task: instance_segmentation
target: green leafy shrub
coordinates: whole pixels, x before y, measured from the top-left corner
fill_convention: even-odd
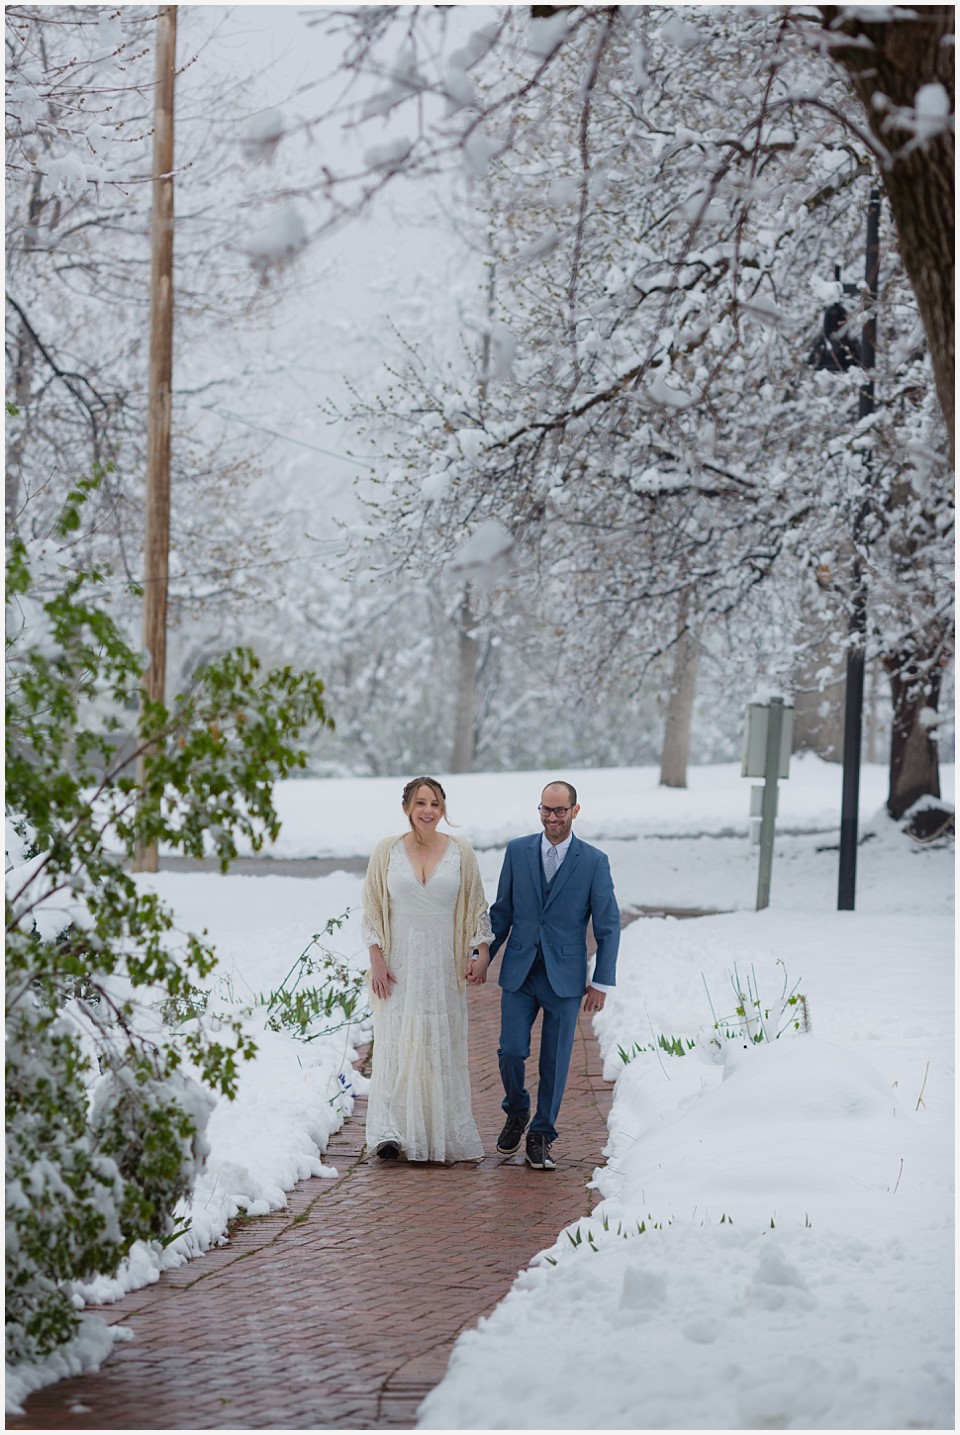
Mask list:
[[[40,1356],[70,1338],[78,1321],[65,1283],[74,1278],[115,1269],[127,1248],[118,1217],[123,1198],[123,1182],[115,1161],[99,1153],[89,1125],[89,1103],[85,1082],[91,1068],[75,1032],[36,1003],[22,1001],[6,1021],[6,1100],[7,1360],[11,1363]]]
[[[306,764],[296,740],[307,725],[329,725],[318,678],[286,668],[265,672],[252,652],[240,648],[197,672],[190,692],[170,704],[142,703],[138,739],[146,770],[139,786],[117,748],[124,710],[138,702],[143,666],[99,596],[104,575],[55,573],[48,556],[39,595],[22,541],[13,539],[8,560],[6,803],[22,848],[8,876],[6,901],[7,1349],[11,1361],[36,1360],[69,1338],[77,1324],[69,1282],[115,1271],[134,1240],[164,1240],[174,1231],[173,1206],[190,1189],[205,1152],[204,1128],[214,1097],[179,1068],[188,1059],[206,1086],[229,1097],[235,1092],[239,1063],[255,1053],[239,1019],[205,1025],[201,981],[216,964],[211,946],[193,933],[175,940],[173,914],[126,870],[137,844],[161,843],[194,857],[213,849],[225,871],[242,838],[256,849],[279,832],[272,783]],[[74,533],[96,476],[77,484],[64,509],[58,534]],[[163,1011],[186,1020],[174,1039],[159,1017]]]
[[[300,1040],[308,1042],[341,1029],[353,1020],[364,992],[365,983],[362,975],[351,971],[342,958],[321,944],[322,939],[341,927],[350,912],[329,920],[322,933],[314,934],[276,990],[258,997],[258,1002],[269,1011],[268,1024],[273,1030],[286,1030]],[[308,982],[318,976],[320,981]]]
[[[179,1072],[171,1072],[162,1080],[156,1080],[152,1063],[141,1058],[139,1065],[124,1066],[105,1074],[96,1086],[89,1121],[100,1154],[114,1160],[124,1184],[120,1213],[121,1230],[138,1232],[137,1239],[163,1239],[172,1231],[171,1215],[178,1200],[189,1194],[209,1148],[203,1133],[214,1102],[211,1095]]]

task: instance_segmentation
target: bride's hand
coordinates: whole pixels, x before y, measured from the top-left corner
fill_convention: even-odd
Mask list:
[[[382,958],[372,961],[371,970],[371,989],[376,996],[382,999],[387,999],[391,995],[390,984],[395,984],[397,979],[393,972],[388,968]]]

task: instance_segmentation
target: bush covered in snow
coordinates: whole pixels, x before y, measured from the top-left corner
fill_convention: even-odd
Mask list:
[[[6,1027],[7,1061],[6,1238],[7,1244],[7,1360],[13,1363],[42,1356],[71,1337],[78,1322],[68,1284],[72,1279],[115,1270],[134,1240],[163,1238],[171,1229],[170,1214],[178,1197],[190,1189],[206,1150],[203,1133],[213,1100],[201,1087],[174,1072],[160,1080],[148,1055],[97,1080],[79,1030],[38,1002],[20,1000],[9,1015]],[[92,1111],[89,1085],[93,1081]]]
[[[173,1233],[173,1207],[191,1188],[207,1151],[204,1132],[214,1099],[207,1087],[232,1096],[240,1062],[255,1051],[239,1020],[205,1025],[202,1017],[171,1037],[163,1014],[182,1005],[216,961],[211,947],[196,935],[175,933],[173,914],[125,869],[138,844],[163,843],[194,857],[212,847],[225,871],[242,835],[256,848],[279,831],[271,785],[307,760],[295,743],[307,724],[328,724],[319,679],[286,668],[263,674],[253,653],[238,649],[197,673],[192,691],[171,704],[143,703],[139,736],[146,763],[139,784],[117,751],[121,709],[137,702],[143,665],[96,594],[99,573],[61,575],[55,548],[35,554],[43,582],[34,581],[24,543],[14,538],[8,560],[7,813],[12,828],[7,845],[6,1067],[7,1357],[13,1363],[40,1358],[70,1338],[78,1322],[70,1282],[114,1272],[135,1240],[163,1240]],[[60,519],[58,538],[76,533],[93,479],[77,485]],[[179,1069],[187,1058],[206,1086]]]

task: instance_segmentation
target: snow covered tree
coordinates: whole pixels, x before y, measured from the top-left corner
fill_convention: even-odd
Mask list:
[[[518,103],[553,84],[570,48],[581,50],[583,85],[572,127],[588,109],[598,66],[607,43],[631,23],[661,27],[681,46],[695,48],[706,24],[723,25],[733,10],[659,7],[536,6],[493,9],[494,21],[465,32],[459,16],[442,8],[338,8],[309,20],[343,38],[342,71],[348,82],[338,108],[353,89],[364,89],[350,123],[403,120],[405,134],[366,151],[360,173],[324,169],[321,189],[328,201],[327,228],[342,222],[345,215],[358,212],[394,178],[429,171],[452,155],[462,158],[469,173],[481,173],[491,157],[513,144]],[[754,16],[764,48],[770,35],[828,58],[845,79],[844,89],[833,93],[824,69],[808,69],[804,89],[791,96],[763,87],[754,94],[758,113],[770,118],[802,99],[808,114],[802,130],[813,137],[824,115],[839,123],[862,148],[878,159],[896,223],[901,256],[916,293],[932,354],[937,391],[953,439],[953,218],[954,8],[933,5],[910,11],[899,7],[820,6],[819,11],[793,6],[768,7]],[[863,107],[858,117],[848,103],[852,89]]]
[[[94,522],[77,538],[76,566],[108,561],[125,577],[115,591],[131,629],[139,629],[133,586],[141,575],[150,256],[151,144],[155,14],[140,8],[25,6],[7,8],[7,386],[18,412],[8,423],[6,481],[7,531],[29,543],[49,535],[81,455],[102,474]],[[285,293],[276,272],[264,283],[263,258],[291,259],[289,224],[274,212],[273,192],[279,172],[268,168],[267,116],[258,113],[249,75],[235,73],[236,56],[220,42],[226,11],[185,8],[180,13],[176,99],[176,297],[172,469],[171,621],[218,630],[228,605],[249,617],[273,570],[268,547],[276,523],[259,502],[257,483],[266,436],[255,430],[264,395],[280,366],[262,339],[263,325]]]
[[[850,118],[846,79],[824,52],[824,31],[799,12],[562,9],[531,21],[522,11],[505,12],[456,53],[431,83],[412,23],[400,58],[380,65],[366,115],[399,111],[412,94],[445,93],[455,116],[416,131],[396,164],[405,174],[457,143],[471,172],[488,178],[476,228],[493,239],[498,275],[496,334],[502,372],[486,391],[470,376],[428,374],[389,401],[406,475],[383,510],[396,546],[430,538],[438,558],[453,558],[464,532],[497,520],[538,560],[541,587],[562,588],[572,626],[582,627],[595,673],[627,661],[641,670],[682,634],[663,633],[661,612],[689,587],[698,626],[723,619],[743,650],[765,646],[768,673],[787,675],[802,650],[829,633],[838,655],[846,641],[859,572],[867,572],[873,651],[900,651],[904,631],[922,654],[907,687],[918,703],[912,723],[894,722],[894,754],[937,695],[917,675],[951,659],[952,628],[942,620],[949,583],[950,481],[911,291],[897,265],[887,265],[879,304],[883,347],[876,376],[881,412],[857,422],[858,365],[812,366],[819,312],[845,297],[834,268],[848,281],[862,270],[863,222],[876,154],[868,132]],[[352,63],[376,70],[371,54],[390,26],[386,11],[365,22]],[[842,314],[843,340],[852,355],[864,299]],[[908,576],[900,552],[905,513],[917,570]],[[898,811],[912,785],[892,784],[889,805]],[[920,785],[935,793],[936,769],[928,767]]]
[[[915,294],[930,350],[937,394],[949,430],[952,453],[955,440],[955,220],[954,116],[955,110],[955,7],[928,5],[916,8],[821,6],[829,54],[847,70],[873,135],[883,181],[897,230],[899,253]]]

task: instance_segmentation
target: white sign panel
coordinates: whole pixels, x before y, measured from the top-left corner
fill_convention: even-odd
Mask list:
[[[742,777],[766,777],[766,754],[769,708],[768,704],[750,704],[747,709],[747,717],[742,768]],[[779,769],[776,776],[786,779],[789,775],[789,761],[792,748],[793,709],[785,706],[783,712]]]

